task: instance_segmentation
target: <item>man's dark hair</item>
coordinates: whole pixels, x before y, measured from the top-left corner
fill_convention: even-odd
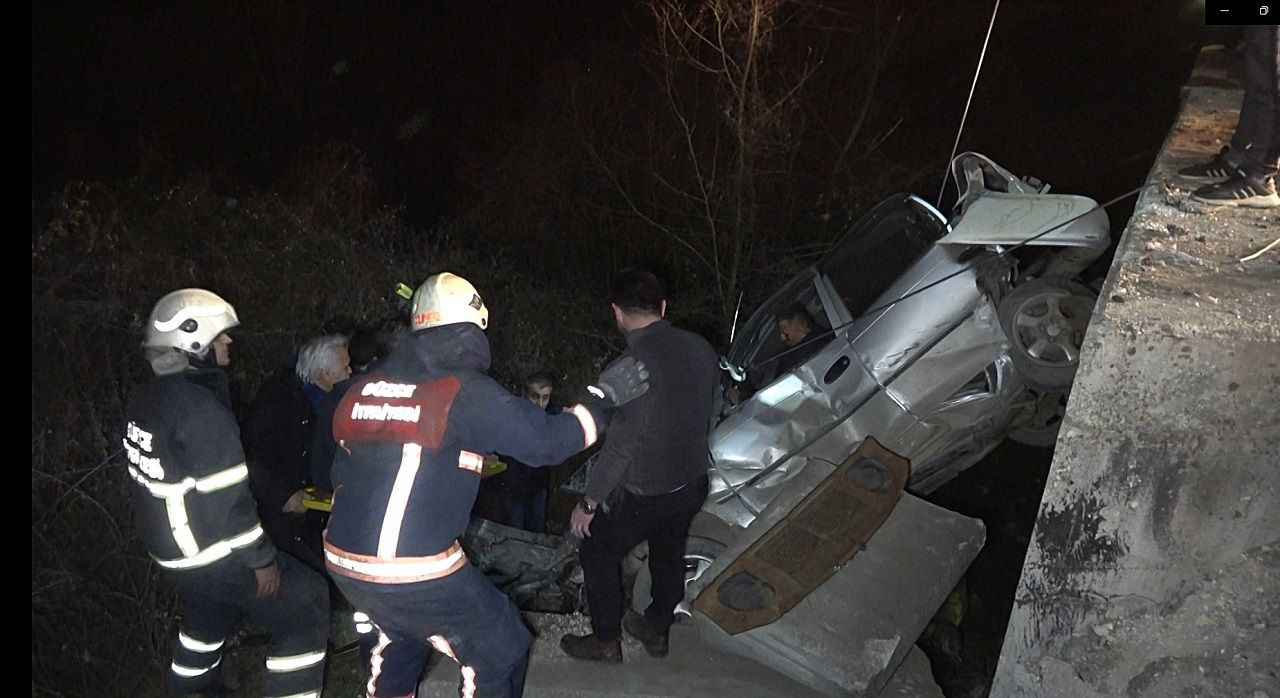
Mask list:
[[[376,328],[366,327],[361,327],[352,335],[348,345],[348,350],[351,366],[356,367],[364,367],[379,358],[379,344]]]
[[[530,386],[543,385],[554,389],[554,380],[548,372],[543,371],[539,371],[528,375],[525,379],[522,385],[525,390]]]
[[[660,314],[664,295],[661,283],[653,273],[642,269],[628,269],[621,272],[615,277],[609,301],[628,313],[646,313],[656,315]]]
[[[797,302],[788,306],[778,313],[776,317],[777,321],[783,321],[798,322],[804,325],[811,330],[815,328],[816,323],[813,317],[802,304]]]
[[[351,337],[358,329],[356,321],[351,317],[344,315],[335,315],[324,322],[322,328],[324,334],[338,334]]]

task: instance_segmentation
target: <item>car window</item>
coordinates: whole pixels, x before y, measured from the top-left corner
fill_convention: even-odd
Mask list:
[[[786,349],[780,338],[776,316],[786,308],[798,303],[804,306],[815,319],[814,334],[826,334],[830,328],[825,325],[826,314],[814,283],[813,269],[809,267],[786,285],[755,312],[739,334],[730,350],[729,357],[734,364],[748,370],[747,384],[755,388],[762,387],[778,377],[778,356]]]
[[[864,313],[907,268],[924,254],[946,232],[943,224],[922,206],[908,197],[887,201],[874,209],[834,246],[832,251],[818,265],[818,270],[827,275],[850,315],[855,318]]]

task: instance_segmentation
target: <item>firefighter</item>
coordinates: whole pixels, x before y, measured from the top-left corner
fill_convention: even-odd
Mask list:
[[[230,402],[228,379],[223,369],[230,363],[230,329],[239,324],[234,308],[211,291],[185,288],[166,295],[156,304],[147,321],[144,349],[155,377],[134,390],[127,404],[124,443],[134,490],[134,517],[145,547],[179,597],[182,616],[166,681],[168,693],[182,695],[215,687],[224,642],[242,613],[271,633],[262,691],[265,696],[320,696],[328,631],[327,584],[321,575],[277,550],[264,535],[248,485],[248,472]]]
[[[394,650],[396,636],[423,640],[460,664],[463,696],[505,697],[522,695],[531,637],[513,603],[467,560],[459,541],[467,526],[486,455],[500,452],[537,467],[556,464],[595,443],[610,410],[642,394],[648,387],[643,365],[630,358],[603,371],[588,400],[553,416],[489,378],[490,349],[486,334],[489,311],[473,285],[456,274],[442,273],[427,278],[412,296],[411,335],[375,370],[347,390],[335,413],[333,428],[338,447],[333,469],[334,502],[325,542],[326,563],[336,583],[355,607],[367,613],[381,638],[370,662],[369,696],[398,695],[380,682],[379,672],[402,674],[401,665],[416,660]]]

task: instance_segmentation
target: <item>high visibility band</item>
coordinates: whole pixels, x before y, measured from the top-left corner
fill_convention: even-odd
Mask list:
[[[361,611],[355,611],[352,616],[353,620],[358,623],[363,622],[368,622],[372,619],[365,613]]]
[[[432,635],[428,639],[429,644],[438,651],[459,663],[463,684],[461,688],[461,698],[474,698],[476,690],[476,672],[473,667],[462,665],[457,655],[446,638],[441,635]]]
[[[217,667],[220,662],[220,658],[207,668],[197,668],[181,665],[176,662],[171,663],[170,670],[177,675],[188,678],[200,676]]]
[[[200,553],[200,548],[190,527],[184,497],[165,498],[165,506],[171,531],[176,544],[185,557],[190,557]]]
[[[247,464],[242,463],[235,466],[201,478],[189,477],[175,483],[167,483],[153,480],[145,476],[132,465],[128,467],[129,473],[134,480],[148,489],[154,497],[169,499],[184,496],[193,489],[203,493],[213,492],[248,480]]]
[[[458,463],[459,467],[476,473],[481,473],[483,469],[484,460],[483,456],[470,451],[462,450],[459,455]]]
[[[127,470],[133,479],[148,489],[153,496],[165,499],[184,496],[192,488],[193,484],[188,484],[187,480],[176,483],[167,483],[151,480],[138,471],[134,466],[130,465]]]
[[[355,623],[355,629],[357,633],[361,634],[365,634],[369,633],[373,631],[374,627],[371,623],[365,622]]]
[[[476,671],[473,667],[465,665],[460,665],[460,671],[463,681],[461,693],[462,698],[475,698],[477,690]]]
[[[286,696],[270,697],[271,698],[319,698],[321,694],[319,691],[310,691],[302,693],[290,694]]]
[[[360,555],[342,550],[325,541],[326,568],[333,573],[360,580],[384,583],[408,583],[445,577],[464,567],[467,559],[460,545],[456,540],[449,549],[436,555],[424,557],[402,557],[389,559]]]
[[[450,644],[444,636],[440,635],[433,635],[428,637],[428,642],[432,647],[446,656],[457,661],[457,658]]]
[[[191,637],[180,631],[178,635],[178,639],[181,646],[192,651],[204,653],[213,652],[218,650],[224,645],[224,640],[220,640],[214,643],[209,643],[198,641]]]
[[[579,421],[582,427],[584,435],[585,448],[589,447],[597,441],[598,437],[598,427],[593,417],[588,409],[584,405],[578,404],[568,409]]]
[[[187,569],[199,567],[215,562],[229,555],[236,549],[251,544],[264,534],[259,524],[255,524],[253,528],[240,535],[214,543],[194,555],[174,560],[161,560],[153,557],[160,566],[169,569]]]
[[[384,633],[380,631],[377,643],[370,653],[370,674],[366,686],[366,698],[377,698],[377,681],[381,673],[381,668],[384,661],[383,652],[391,643],[390,638]]]
[[[404,516],[408,501],[421,461],[422,446],[412,443],[406,443],[402,448],[402,458],[387,504],[380,533],[377,552],[379,558],[389,559],[395,557]]]
[[[312,666],[323,661],[326,654],[325,650],[282,657],[267,657],[265,663],[268,671],[277,673],[295,671]]]
[[[243,463],[217,473],[195,480],[195,489],[200,492],[205,493],[219,490],[246,481],[248,477],[247,465]]]
[[[255,541],[263,535],[263,530],[259,524],[255,524],[253,527],[244,533],[229,539],[225,541],[232,549],[236,549],[247,546]]]

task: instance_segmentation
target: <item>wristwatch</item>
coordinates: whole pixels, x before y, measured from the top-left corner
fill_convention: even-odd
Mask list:
[[[589,515],[595,514],[598,507],[598,503],[594,504],[589,503],[584,499],[579,502],[579,508],[585,513]]]

